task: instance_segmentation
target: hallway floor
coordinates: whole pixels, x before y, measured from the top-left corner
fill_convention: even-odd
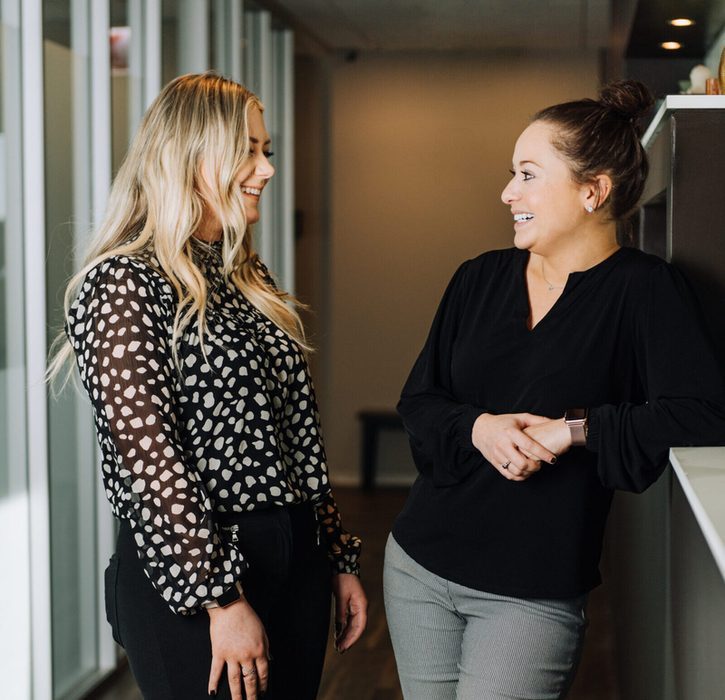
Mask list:
[[[342,657],[329,645],[319,700],[402,700],[393,656],[384,615],[381,574],[384,548],[390,525],[405,500],[407,489],[378,489],[370,493],[365,493],[358,489],[336,488],[335,493],[347,529],[361,536],[364,542],[362,577],[370,602],[368,630],[360,642]],[[581,666],[568,700],[620,700],[616,689],[613,653],[613,625],[606,584],[591,593],[588,612],[590,625]],[[127,670],[116,678],[113,684],[90,696],[87,700],[141,700],[141,696]]]

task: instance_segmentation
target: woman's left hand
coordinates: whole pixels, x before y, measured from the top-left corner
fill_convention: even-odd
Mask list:
[[[352,574],[340,573],[333,576],[332,585],[335,602],[335,647],[338,652],[342,653],[354,645],[363,633],[366,627],[368,602],[358,576]]]
[[[569,450],[572,444],[571,433],[563,418],[547,420],[527,427],[523,431],[537,442],[544,446],[558,456]]]

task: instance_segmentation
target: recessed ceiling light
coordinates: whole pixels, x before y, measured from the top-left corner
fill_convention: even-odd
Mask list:
[[[694,25],[695,21],[691,19],[687,18],[676,18],[669,20],[669,24],[676,27],[688,27]]]
[[[672,41],[665,41],[660,44],[660,47],[666,50],[677,50],[682,48],[684,46],[680,42]]]

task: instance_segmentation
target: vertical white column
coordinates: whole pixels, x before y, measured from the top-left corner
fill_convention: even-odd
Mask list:
[[[278,211],[276,236],[279,242],[279,254],[278,259],[280,282],[285,290],[294,293],[295,279],[294,198],[294,49],[294,36],[291,30],[274,32],[277,58],[276,64],[277,92],[276,111],[278,149],[280,154],[278,170],[279,186],[279,197],[275,204]]]
[[[98,656],[98,671],[112,669],[116,663],[116,650],[104,613],[105,606],[103,570],[114,549],[114,532],[113,517],[107,504],[101,476],[100,457],[95,437],[92,415],[86,401],[78,401],[78,422],[79,468],[83,470],[79,483],[79,502],[89,504],[89,517],[85,525],[85,533],[79,533],[81,547],[88,550],[89,564],[95,567],[96,575],[88,584],[87,599],[85,590],[83,599],[95,600],[94,617],[88,623],[96,625],[96,634],[88,635],[88,639],[98,640],[92,651]],[[90,86],[91,103],[90,118],[91,160],[90,164],[91,182],[91,220],[94,228],[102,220],[105,211],[112,174],[111,70],[109,44],[110,10],[107,2],[90,2]],[[88,242],[83,231],[76,231],[76,250],[86,251]],[[87,522],[95,521],[95,531],[87,527]]]
[[[129,91],[128,110],[129,134],[135,134],[144,111],[145,102],[143,89],[144,77],[144,26],[145,4],[140,0],[128,0],[128,22],[130,29],[130,38],[128,58],[128,79]]]
[[[27,394],[27,424],[31,431],[28,447],[28,482],[30,501],[29,525],[30,536],[32,649],[32,700],[50,700],[52,696],[52,674],[49,515],[47,396],[44,374],[46,363],[45,238],[44,138],[42,0],[23,0],[21,7],[21,41],[23,134],[22,141],[23,185],[23,210],[25,251],[25,307]]]
[[[259,96],[265,105],[265,121],[268,130],[274,141],[276,137],[275,128],[274,79],[271,16],[267,11],[255,11],[246,14],[247,25],[246,29],[248,68],[246,78],[247,86]],[[274,211],[273,204],[277,186],[273,178],[267,193],[260,199],[260,222],[256,225],[255,238],[255,246],[263,260],[275,274],[279,272],[275,263],[274,220]]]
[[[207,0],[178,0],[177,4],[178,14],[178,41],[177,50],[179,74],[204,72],[208,68],[209,54],[209,16]]]
[[[86,246],[93,219],[93,142],[98,125],[93,118],[94,105],[102,100],[102,96],[94,93],[93,44],[99,40],[93,35],[97,28],[93,24],[93,5],[99,6],[86,0],[70,0],[71,55],[72,77],[70,82],[72,106],[71,119],[73,164],[71,170],[73,179],[72,240],[75,256],[82,256]],[[77,642],[80,656],[79,669],[95,668],[96,662],[96,622],[97,616],[95,574],[95,529],[88,527],[88,519],[82,517],[77,520],[75,532],[69,532],[63,540],[51,538],[51,550],[59,557],[66,551],[58,548],[62,541],[69,542],[69,550],[78,552],[78,598],[81,603],[74,615],[65,610],[55,611],[53,623],[63,628],[77,616],[79,635]],[[76,416],[68,423],[75,431],[77,451],[70,464],[63,460],[55,464],[51,478],[51,499],[56,507],[68,507],[69,503],[59,497],[53,487],[59,482],[58,471],[63,470],[62,480],[75,484],[76,496],[72,499],[86,514],[95,512],[94,459],[92,418],[85,403],[71,392],[63,402]],[[54,587],[63,588],[62,577],[55,575],[53,582]],[[106,42],[108,56],[108,30],[106,26],[100,38]],[[74,271],[78,266],[79,260],[74,259]],[[56,693],[60,679],[56,678]]]
[[[241,0],[211,0],[214,4],[214,25],[213,29],[214,39],[213,43],[214,61],[213,67],[222,74],[238,82],[242,82],[242,16],[243,8]]]
[[[243,60],[242,56],[243,36],[243,0],[227,0],[229,4],[228,25],[228,29],[230,38],[229,55],[229,64],[228,71],[229,77],[238,82],[243,82]]]
[[[7,492],[0,495],[0,558],[14,575],[0,577],[0,612],[3,622],[0,632],[0,677],[2,681],[2,693],[8,697],[31,698],[31,595],[30,534],[26,442],[25,368],[23,290],[22,180],[20,176],[22,159],[21,24],[19,0],[0,0],[0,31],[2,35],[2,53],[0,57],[0,82],[3,130],[0,135],[0,219],[4,220],[5,265],[0,274],[4,275],[5,298],[1,301],[0,314],[4,315],[6,365],[0,369],[3,383],[2,398],[5,404],[0,413],[5,421],[7,468]]]
[[[143,0],[144,12],[143,40],[144,50],[144,64],[141,69],[144,76],[144,97],[141,115],[161,90],[162,84],[162,5],[161,0]],[[134,133],[136,125],[134,122]]]
[[[130,98],[129,103],[129,134],[135,134],[145,111],[161,89],[162,37],[161,31],[162,27],[161,0],[128,0],[128,13],[131,36],[129,55]]]

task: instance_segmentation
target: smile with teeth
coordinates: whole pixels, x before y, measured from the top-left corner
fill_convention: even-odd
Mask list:
[[[242,189],[241,187],[243,193],[248,194],[259,197],[261,194],[262,189],[259,189],[247,186],[242,186]]]
[[[534,217],[534,215],[530,213],[519,213],[514,215],[514,221],[518,223],[532,220]]]

